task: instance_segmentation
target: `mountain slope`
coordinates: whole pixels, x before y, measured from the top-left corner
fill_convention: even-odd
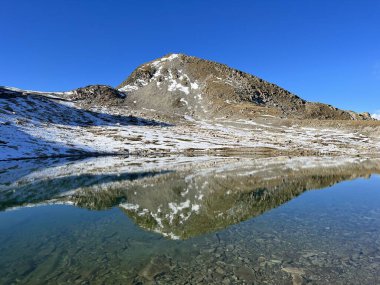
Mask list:
[[[142,65],[135,70],[126,80],[117,87],[119,90],[127,93],[126,103],[136,109],[154,109],[166,113],[176,113],[182,115],[189,115],[202,118],[212,118],[216,116],[225,117],[233,116],[254,117],[258,115],[271,115],[290,118],[307,119],[354,120],[367,120],[372,118],[367,113],[359,114],[349,111],[344,111],[325,104],[308,102],[280,87],[254,76],[218,63],[180,54],[171,54]]]
[[[153,154],[177,154],[216,153],[220,154],[253,153],[300,155],[363,155],[380,153],[380,121],[363,121],[370,116],[343,111],[324,104],[310,103],[273,84],[223,65],[183,55],[174,54],[140,66],[117,89],[104,85],[93,85],[66,92],[41,92],[0,86],[0,160],[19,159],[54,156],[128,154],[144,155]]]
[[[380,148],[379,135],[380,130],[378,121],[319,121],[312,122],[280,119],[264,116],[250,120],[245,118],[237,119],[216,118],[212,119],[195,119],[184,116],[179,119],[164,120],[158,117],[158,111],[151,111],[150,115],[146,109],[139,111],[130,108],[125,102],[129,96],[106,86],[91,86],[69,92],[60,92],[43,93],[35,91],[22,91],[18,89],[0,88],[0,160],[58,156],[107,154],[134,154],[139,155],[179,153],[183,154],[206,153],[263,153],[275,155],[282,154],[304,155],[309,154],[365,154],[378,152]]]

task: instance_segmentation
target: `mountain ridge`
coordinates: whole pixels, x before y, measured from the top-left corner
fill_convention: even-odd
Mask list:
[[[136,68],[125,81],[116,87],[120,91],[129,92],[129,103],[138,108],[158,108],[165,112],[171,112],[168,108],[162,108],[153,96],[159,97],[159,102],[163,102],[183,114],[209,118],[218,114],[229,116],[236,114],[236,110],[246,116],[251,116],[257,114],[267,113],[281,117],[287,117],[303,119],[361,120],[372,120],[371,116],[367,113],[358,114],[352,111],[344,111],[327,104],[315,102],[309,102],[281,87],[258,77],[223,64],[183,54],[169,54],[165,56],[143,64]]]
[[[249,74],[230,68],[225,65],[187,56],[173,54],[139,66],[117,89],[107,85],[92,85],[65,92],[43,92],[0,86],[0,160],[74,156],[115,155],[133,155],[140,156],[177,154],[186,155],[215,154],[231,155],[244,154],[287,155],[378,155],[380,147],[380,121],[371,120],[368,114],[362,115],[337,109],[328,105],[308,102],[280,87]]]
[[[239,70],[220,63],[182,54],[170,53],[164,56],[140,65],[121,83],[115,87],[100,84],[81,87],[65,92],[43,92],[0,86],[5,91],[1,93],[17,92],[23,94],[38,94],[46,96],[51,94],[77,102],[83,107],[90,108],[98,105],[127,107],[137,111],[150,110],[171,117],[178,117],[190,116],[196,119],[212,119],[217,117],[250,119],[259,116],[273,116],[278,118],[328,120],[376,120],[368,112],[360,113],[340,109],[331,105],[317,102],[310,102],[275,84],[248,73]]]

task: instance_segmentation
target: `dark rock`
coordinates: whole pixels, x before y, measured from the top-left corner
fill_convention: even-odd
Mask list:
[[[115,104],[120,103],[126,97],[126,93],[121,92],[109,86],[105,85],[91,85],[73,90],[73,94],[69,96],[71,100],[76,101],[80,101],[81,105],[93,106],[91,105],[101,106]]]

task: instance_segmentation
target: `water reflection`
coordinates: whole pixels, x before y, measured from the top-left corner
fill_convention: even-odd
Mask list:
[[[324,188],[339,182],[360,177],[367,177],[374,173],[380,173],[380,160],[357,158],[345,158],[341,157],[329,158],[318,157],[294,158],[283,157],[269,158],[175,157],[147,158],[123,158],[109,157],[89,159],[82,161],[58,160],[30,161],[25,163],[3,162],[0,178],[0,210],[7,210],[25,206],[29,207],[44,204],[70,204],[93,210],[102,210],[117,207],[142,228],[157,232],[170,239],[186,239],[222,229],[259,215],[279,206],[310,189]]]

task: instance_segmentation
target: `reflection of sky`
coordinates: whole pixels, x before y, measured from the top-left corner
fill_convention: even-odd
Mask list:
[[[108,281],[126,276],[133,277],[155,256],[165,256],[175,263],[178,259],[184,268],[181,274],[198,274],[194,261],[211,270],[219,264],[208,261],[214,253],[224,252],[225,271],[232,270],[239,257],[243,260],[248,258],[250,266],[258,266],[259,257],[281,262],[274,274],[281,274],[281,267],[304,268],[306,274],[320,275],[320,269],[325,274],[338,274],[336,282],[351,283],[346,274],[353,272],[366,275],[361,284],[377,273],[370,269],[378,252],[377,246],[380,234],[380,211],[378,206],[380,202],[379,176],[373,176],[369,179],[359,179],[340,183],[324,190],[310,191],[258,217],[211,234],[207,234],[187,241],[173,241],[162,238],[159,234],[143,230],[119,210],[91,211],[70,206],[46,206],[34,208],[24,208],[17,211],[0,212],[0,266],[2,270],[0,281],[19,279],[28,278],[43,280],[48,277],[50,282],[64,278],[86,278],[83,274],[89,268],[96,269],[91,277],[97,280],[108,274]],[[335,272],[334,262],[345,268],[343,272]],[[361,254],[360,259],[348,263],[354,254]],[[311,263],[322,259],[323,263],[317,266]],[[33,270],[27,271],[29,264],[32,264]],[[265,270],[273,270],[273,264]],[[20,267],[25,270],[13,270]]]
[[[24,169],[9,162],[7,171],[2,175],[16,178],[13,184],[6,183],[0,184],[0,209],[4,210],[22,207],[40,206],[44,204],[68,204],[95,210],[104,210],[117,206],[142,227],[173,238],[187,238],[214,231],[259,215],[293,199],[307,190],[321,188],[349,179],[368,175],[372,171],[376,170],[377,160],[369,161],[358,158],[301,157],[291,158],[282,157],[249,159],[219,158],[208,158],[209,162],[205,164],[204,157],[181,158],[187,163],[178,163],[179,157],[145,158],[100,157],[77,161],[59,160],[47,160],[46,165],[42,164],[43,160],[37,160],[34,168],[30,161],[26,161]],[[202,223],[202,229],[196,226]]]

